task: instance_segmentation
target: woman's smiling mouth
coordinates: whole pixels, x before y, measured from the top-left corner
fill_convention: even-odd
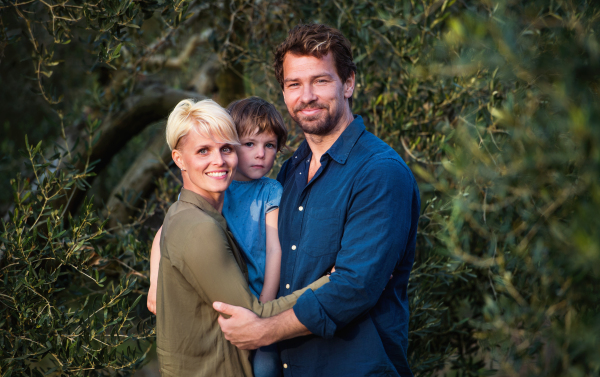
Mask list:
[[[223,177],[227,175],[227,172],[225,171],[220,171],[218,172],[211,172],[205,174],[211,177],[218,178],[219,178]]]

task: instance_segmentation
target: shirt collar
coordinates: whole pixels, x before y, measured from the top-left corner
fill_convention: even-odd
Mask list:
[[[359,115],[354,115],[354,119],[343,132],[325,154],[329,155],[332,159],[341,164],[345,164],[346,161],[352,149],[361,135],[366,130],[362,117]],[[295,165],[304,160],[311,152],[307,142],[303,141],[292,157]]]
[[[181,194],[178,200],[189,203],[197,207],[201,210],[207,214],[220,224],[227,231],[227,223],[224,217],[204,198],[200,195],[190,190],[183,188],[182,187]]]

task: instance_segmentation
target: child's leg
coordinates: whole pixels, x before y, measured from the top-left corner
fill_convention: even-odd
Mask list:
[[[268,346],[262,347],[255,351],[253,359],[253,369],[254,377],[282,377],[282,368],[277,345],[273,344]]]

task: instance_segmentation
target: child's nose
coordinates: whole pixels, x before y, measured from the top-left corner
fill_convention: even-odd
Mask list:
[[[264,148],[260,147],[258,149],[257,147],[257,152],[256,157],[259,158],[264,158],[265,154],[265,152]]]

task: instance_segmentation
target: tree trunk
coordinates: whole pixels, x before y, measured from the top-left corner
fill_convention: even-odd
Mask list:
[[[142,93],[134,95],[127,99],[122,110],[110,115],[106,118],[98,131],[97,140],[93,147],[89,162],[98,161],[94,168],[96,175],[105,168],[115,154],[119,152],[128,141],[152,123],[165,119],[179,101],[187,98],[204,99],[205,97],[197,93],[179,90],[157,84],[144,88]],[[85,191],[77,190],[68,204],[67,211],[74,213],[79,206],[85,196]],[[87,161],[82,159],[75,165],[80,170],[84,170]],[[75,153],[85,154],[85,145],[81,145]],[[90,184],[94,177],[88,179]]]

